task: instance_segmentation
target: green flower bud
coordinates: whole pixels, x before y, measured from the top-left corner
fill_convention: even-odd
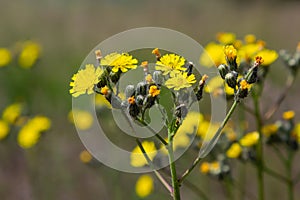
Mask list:
[[[219,73],[223,80],[224,78],[225,80],[226,73],[227,75],[229,73],[229,69],[227,65],[223,64],[221,64],[220,66],[219,64],[218,71],[219,69]]]
[[[133,103],[135,104],[129,104],[129,108],[127,109],[129,109],[129,113],[131,117],[136,118],[140,111],[138,106],[136,105],[138,104]]]
[[[258,78],[258,66],[253,66],[255,67],[250,68],[248,73],[250,73],[250,74],[247,79],[246,78],[247,83],[251,84],[257,82]]]
[[[142,107],[143,106],[144,98],[142,95],[137,95],[136,100],[136,104],[140,107]]]
[[[109,74],[111,80],[113,83],[117,83],[119,81],[120,77],[120,73],[119,72],[115,73],[114,72],[110,72],[110,76]]]
[[[135,90],[134,85],[127,85],[127,87],[125,89],[125,94],[127,100],[128,98],[134,96],[135,92]]]
[[[153,77],[152,78],[157,85],[162,85],[163,83],[163,76],[161,71],[154,71],[153,73]]]
[[[144,82],[139,82],[136,87],[136,95],[141,95],[145,96],[147,93],[147,84]]]
[[[231,88],[235,88],[237,83],[237,78],[236,74],[235,74],[231,72],[229,74],[228,72],[225,76],[225,80],[229,87],[230,86]]]

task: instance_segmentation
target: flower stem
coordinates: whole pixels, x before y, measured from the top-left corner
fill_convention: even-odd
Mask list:
[[[292,179],[292,169],[293,157],[293,153],[291,149],[287,149],[288,153],[288,158],[286,164],[286,172],[289,179],[289,182],[287,183],[288,189],[288,199],[290,200],[294,200],[294,190],[293,192],[294,187],[294,183]]]
[[[214,138],[211,140],[214,140],[215,136],[218,136],[221,132],[228,121],[236,108],[239,102],[238,100],[235,100],[232,105],[230,109],[220,126],[217,131],[214,135]],[[201,156],[203,155],[199,154],[191,166],[191,167],[186,170],[178,181],[179,181],[179,183],[183,182],[183,181],[192,171],[201,160]]]

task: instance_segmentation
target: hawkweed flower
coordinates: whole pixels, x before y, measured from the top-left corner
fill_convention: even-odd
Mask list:
[[[294,118],[295,114],[295,112],[291,110],[289,111],[287,111],[282,114],[282,117],[283,119],[289,121],[287,120],[292,120]]]
[[[165,82],[165,85],[169,88],[174,88],[174,90],[179,90],[183,88],[187,88],[191,87],[193,83],[196,83],[195,75],[193,74],[192,73],[189,77],[187,72],[183,72],[185,73],[178,73],[176,74]]]
[[[256,42],[256,36],[252,34],[247,34],[246,36],[245,34],[244,40],[246,43],[247,44],[252,44]]]
[[[39,57],[41,52],[41,48],[39,44],[32,41],[28,41],[24,43],[23,46],[22,50],[19,56],[18,60],[20,67],[25,68],[27,69],[32,67],[37,61]]]
[[[87,64],[84,69],[79,70],[76,74],[74,74],[72,78],[73,82],[70,82],[70,86],[72,87],[69,91],[72,95],[73,97],[77,97],[83,94],[90,94],[94,93],[94,89],[95,85],[99,82],[99,78],[103,73],[104,72],[102,68],[99,67],[95,68],[94,65],[90,64]]]
[[[226,152],[226,156],[229,158],[237,158],[241,155],[242,151],[242,148],[239,143],[235,142],[235,144],[234,142]]]
[[[0,48],[0,68],[6,66],[11,62],[12,58],[11,52],[8,49],[4,48]]]
[[[224,45],[232,44],[234,43],[236,39],[236,35],[234,33],[228,32],[221,32],[217,34],[216,39],[221,43]]]
[[[163,56],[162,56],[159,61],[156,62],[156,64],[155,69],[158,70],[162,71],[163,75],[168,75],[169,73],[171,77],[175,77],[174,76],[182,71],[185,71],[186,69],[184,66],[185,62],[185,58],[175,54],[167,54]]]
[[[205,46],[205,53],[201,54],[199,62],[200,62],[200,64],[206,67],[209,67],[218,66],[223,63],[227,62],[226,61],[224,54],[224,46],[220,44],[217,44],[213,42],[211,42]]]
[[[5,121],[0,119],[0,140],[2,140],[8,136],[10,129],[9,124]]]
[[[241,145],[242,146],[247,147],[251,147],[257,144],[259,139],[259,133],[256,131],[248,133],[246,135],[241,138],[239,142]]]
[[[108,55],[101,59],[101,60],[100,64],[103,66],[110,66],[113,73],[114,71],[115,73],[119,71],[123,72],[123,73],[128,71],[130,69],[135,69],[137,66],[138,60],[134,58],[130,55],[126,53],[124,53],[120,54],[115,52]]]
[[[147,197],[148,196],[153,192],[154,188],[154,183],[153,178],[149,175],[143,175],[138,178],[138,179],[135,186],[135,190],[138,197],[143,198]]]
[[[263,63],[260,63],[261,66],[268,66],[270,65],[277,60],[278,56],[278,53],[276,51],[267,49],[264,49],[260,51],[255,55],[255,59],[257,56],[261,56],[263,59],[264,60]]]
[[[156,60],[159,61],[161,57],[161,54],[158,48],[155,48],[152,52],[152,54],[156,55]]]
[[[14,103],[10,105],[5,108],[2,114],[2,119],[8,123],[10,124],[14,124],[20,116],[22,113],[23,107],[24,107],[22,103]]]
[[[83,110],[74,109],[68,114],[68,118],[70,122],[76,124],[76,127],[81,130],[87,130],[92,126],[94,119],[93,121],[93,117],[91,113],[87,111]]]
[[[237,69],[237,51],[234,47],[233,45],[228,45],[224,47],[224,51],[227,63],[229,65],[230,69],[236,71]]]

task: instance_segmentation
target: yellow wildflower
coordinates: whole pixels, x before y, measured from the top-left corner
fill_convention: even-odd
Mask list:
[[[81,162],[86,163],[90,163],[93,158],[91,154],[86,150],[84,150],[80,153],[79,157]]]
[[[103,95],[107,95],[109,91],[109,88],[107,86],[103,86],[105,87],[102,87],[100,91]]]
[[[252,132],[251,132],[247,134],[240,139],[240,144],[245,147],[250,147],[256,145],[259,139],[259,133],[256,131]]]
[[[213,42],[210,43],[205,46],[205,51],[200,57],[200,61],[199,59],[200,64],[206,67],[211,67],[216,66],[216,67],[223,63],[226,63],[226,58],[225,60],[223,45],[217,44]]]
[[[220,94],[221,93],[225,90],[226,94],[229,95],[233,95],[234,93],[234,89],[228,86],[220,76],[216,76],[209,80],[205,87],[204,86],[204,91],[208,93],[219,94],[217,93],[221,90]]]
[[[252,34],[247,34],[244,38],[244,39],[247,44],[251,44],[256,42],[256,36]]]
[[[248,84],[246,80],[242,80],[240,83],[240,86],[241,90],[245,90],[250,88],[250,84],[249,83]]]
[[[160,52],[158,48],[155,48],[152,52],[152,54],[155,54],[157,58],[158,57],[162,57],[161,56]]]
[[[278,53],[276,51],[267,49],[264,49],[260,51],[256,54],[255,58],[257,56],[261,56],[263,58],[264,62],[260,64],[263,66],[268,66],[272,64],[274,62],[275,62],[278,57]]]
[[[172,77],[165,82],[165,85],[169,88],[174,88],[174,90],[179,90],[183,88],[187,88],[192,86],[193,83],[196,83],[195,75],[193,74],[192,73],[189,77],[187,74],[187,72],[182,73],[184,74],[180,73],[177,74],[173,77]]]
[[[23,106],[21,103],[16,103],[12,104],[5,108],[5,110],[3,112],[2,116],[3,120],[11,124],[15,123],[17,119],[18,119],[21,114]]]
[[[242,149],[239,143],[233,143],[230,147],[226,152],[227,157],[230,158],[238,158],[240,155],[242,151]]]
[[[9,133],[10,129],[9,125],[5,121],[0,119],[0,140],[4,139]]]
[[[298,125],[297,123],[294,129],[294,130],[296,137],[298,143],[300,144],[300,123],[298,123]]]
[[[36,43],[31,41],[28,41],[24,43],[23,48],[20,55],[18,59],[20,67],[25,68],[29,68],[33,66],[36,62],[38,58],[40,55],[41,49],[40,45]]]
[[[10,51],[8,49],[4,48],[0,48],[0,67],[3,67],[7,65],[11,62],[12,57]]]
[[[295,114],[295,112],[291,110],[289,111],[287,111],[282,114],[282,118],[285,120],[292,120],[294,118]]]
[[[136,146],[133,150],[130,157],[131,162],[130,162],[132,166],[137,167],[142,167],[147,164],[148,164],[147,161],[139,147],[140,146]],[[154,142],[149,141],[144,141],[143,140],[142,145],[146,153],[150,159],[151,160],[153,160],[157,153],[157,151]]]
[[[200,166],[200,172],[204,174],[207,174],[209,172],[210,168],[210,163],[206,162],[203,162]]]
[[[115,52],[116,53],[112,53],[106,56],[102,59],[101,60],[100,64],[104,66],[111,66],[113,72],[118,72],[120,69],[121,71],[122,72],[127,72],[129,68],[130,69],[135,69],[137,66],[138,60],[134,58],[130,55],[126,53],[124,53],[120,54]]]
[[[140,176],[136,183],[135,190],[136,190],[136,194],[141,198],[144,198],[150,195],[152,192],[154,188],[154,182],[151,176],[147,175],[144,175]]]
[[[275,124],[269,124],[262,127],[262,132],[265,136],[269,137],[273,134],[275,134],[278,130],[278,126]]]
[[[72,86],[72,89],[69,90],[73,97],[77,97],[81,95],[86,93],[88,94],[92,94],[94,91],[94,87],[99,81],[99,77],[103,74],[104,70],[99,67],[95,68],[94,65],[90,64],[87,64],[84,69],[79,70],[76,74],[74,74],[72,78],[73,82],[70,82],[70,86]]]
[[[165,75],[169,74],[172,76],[173,76],[181,71],[187,70],[185,69],[187,68],[183,67],[185,63],[185,58],[182,57],[178,55],[172,54],[167,54],[163,56],[162,56],[159,61],[156,62],[156,64],[155,69],[158,70],[162,71],[164,76]]]
[[[69,112],[68,117],[68,118],[70,122],[75,124],[78,129],[82,130],[86,130],[90,128],[92,126],[93,122],[93,117],[91,113],[87,111],[75,109],[74,110]]]
[[[128,98],[128,103],[131,104],[135,104],[135,100],[134,96]]]
[[[229,44],[233,44],[236,38],[236,35],[234,33],[226,32],[220,32],[222,33],[218,33],[217,36],[217,40],[221,43],[225,45]]]
[[[238,57],[239,57],[241,62],[243,62],[250,63],[259,50],[261,50],[261,45],[255,43],[253,44],[248,44],[241,46],[241,47],[238,52]]]
[[[153,85],[151,87],[150,85],[149,93],[152,97],[156,97],[157,96],[160,94],[160,91],[157,86]]]
[[[227,56],[227,59],[232,61],[236,59],[237,57],[237,51],[234,47],[233,45],[227,45],[224,47],[224,51],[226,58]]]
[[[38,115],[28,121],[27,124],[28,124],[34,128],[31,129],[34,129],[41,132],[41,131],[45,131],[49,129],[51,125],[51,123],[50,119],[44,116]]]
[[[145,76],[145,81],[148,83],[154,82],[153,81],[151,74],[147,74],[146,78]]]
[[[210,163],[210,172],[214,174],[216,174],[220,173],[221,169],[220,163],[217,161],[213,161],[215,162]]]

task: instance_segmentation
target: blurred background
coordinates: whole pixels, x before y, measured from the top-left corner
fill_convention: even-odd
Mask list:
[[[238,37],[242,37],[246,34],[251,33],[266,41],[269,48],[279,50],[283,48],[293,52],[300,39],[300,1],[294,0],[254,0],[250,1],[242,0],[232,0],[228,1],[216,0],[207,1],[201,0],[189,0],[183,1],[177,0],[155,1],[133,0],[129,1],[121,0],[109,0],[105,1],[87,0],[83,1],[77,0],[69,1],[47,0],[36,1],[32,0],[1,0],[0,5],[0,47],[10,48],[20,41],[33,40],[39,43],[42,49],[41,57],[36,66],[24,75],[19,72],[13,73],[6,69],[0,69],[0,111],[13,102],[19,100],[27,101],[27,106],[31,113],[47,115],[52,121],[52,129],[44,134],[36,146],[27,150],[20,148],[16,143],[0,141],[0,199],[7,200],[26,200],[39,199],[43,200],[94,199],[140,199],[135,195],[134,184],[139,175],[118,172],[105,166],[91,167],[83,164],[79,158],[79,154],[84,148],[76,132],[75,128],[68,120],[68,114],[71,109],[72,98],[68,92],[70,79],[77,70],[85,57],[98,43],[115,34],[133,28],[151,26],[170,28],[188,35],[204,46],[210,41],[215,40],[216,33],[227,31],[236,33]],[[272,100],[273,95],[279,93],[285,79],[285,71],[281,62],[277,60],[271,74],[264,97],[266,101]],[[225,195],[219,182],[195,172],[192,180],[198,184],[211,199],[223,199]],[[266,181],[267,189],[267,199],[282,199],[278,193],[285,189],[283,184],[275,183],[273,179],[267,177]],[[299,113],[298,98],[297,88],[293,87],[281,110],[292,109]],[[169,199],[169,195],[157,181],[155,187],[156,193],[144,199]],[[249,167],[243,171],[247,174],[249,189],[255,194],[255,187],[250,175],[255,172],[253,168]],[[183,188],[184,199],[199,199],[189,189]],[[296,196],[300,196],[299,190],[295,190]],[[295,85],[300,84],[298,79]]]

